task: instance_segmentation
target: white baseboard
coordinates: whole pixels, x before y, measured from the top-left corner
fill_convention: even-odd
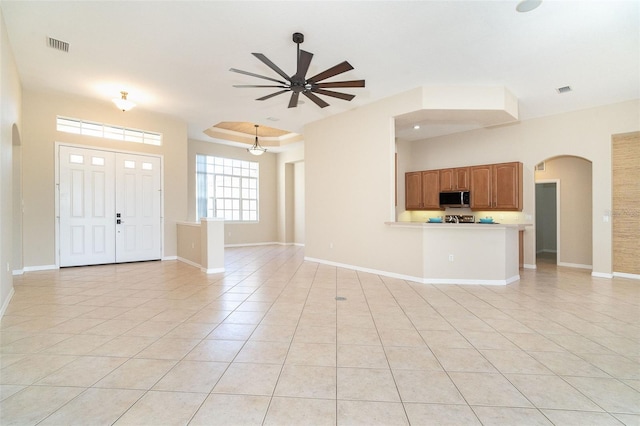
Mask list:
[[[613,277],[617,277],[624,278],[640,280],[640,274],[634,274],[618,272],[614,272],[613,275]]]
[[[59,266],[55,265],[41,265],[39,266],[27,266],[23,267],[23,271],[26,272],[42,271],[47,270],[54,270],[59,269]]]
[[[24,274],[24,270],[22,269],[18,270],[13,270],[12,273],[13,276],[17,276],[22,275]]]
[[[611,279],[613,278],[613,274],[607,273],[596,272],[592,272],[592,277],[603,278]]]
[[[185,263],[191,266],[193,266],[197,268],[201,268],[201,265],[197,263],[187,259],[181,257],[177,257],[176,261],[177,260],[181,262]]]
[[[273,245],[287,245],[286,243],[274,242],[264,242],[260,243],[251,243],[231,244],[225,244],[224,246],[225,248],[242,247],[258,246]]]
[[[523,268],[526,269],[537,269],[537,265],[535,264],[523,264]]]
[[[457,279],[433,279],[411,276],[356,266],[352,265],[329,261],[322,259],[313,258],[305,256],[304,260],[307,261],[363,272],[370,273],[383,276],[426,284],[440,284],[463,285],[507,285],[519,280],[521,276],[517,275],[504,280],[479,280]]]
[[[207,269],[200,267],[201,271],[207,274],[221,273],[225,272],[225,268],[213,268]]]
[[[162,257],[163,262],[164,261],[173,260],[178,260],[178,256],[164,256],[166,257]]]
[[[557,262],[558,267],[559,266],[576,268],[585,269],[591,269],[593,268],[592,265],[579,264],[563,262]]]
[[[520,280],[520,276],[516,275],[505,280],[488,280],[466,279],[428,279],[426,278],[421,281],[425,284],[434,284],[457,285],[483,285],[500,286],[504,286]]]
[[[0,322],[6,311],[11,300],[15,293],[14,288],[12,287],[6,299],[2,305],[0,309]]]
[[[423,279],[419,277],[415,277],[411,276],[393,273],[385,271],[377,270],[339,263],[326,260],[308,257],[305,256],[304,260],[342,268],[379,275],[400,279],[422,283]]]

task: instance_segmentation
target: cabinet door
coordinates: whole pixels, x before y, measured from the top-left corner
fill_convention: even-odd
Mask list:
[[[455,191],[454,176],[454,169],[441,169],[439,172],[440,187],[440,191],[443,192],[451,191]]]
[[[422,208],[422,172],[409,172],[405,174],[405,206],[406,210],[414,210]]]
[[[424,209],[440,209],[439,202],[439,194],[440,190],[439,177],[439,170],[435,170],[431,171],[422,171],[422,201]]]
[[[492,170],[490,165],[470,167],[470,207],[477,210],[488,209],[492,208]]]
[[[470,191],[469,167],[465,167],[463,168],[457,168],[453,170],[453,174],[454,190],[463,191]]]
[[[522,179],[522,163],[514,162],[516,163],[506,163],[493,165],[492,175],[493,181],[493,208],[500,210],[521,210],[521,203],[522,197],[521,193]]]

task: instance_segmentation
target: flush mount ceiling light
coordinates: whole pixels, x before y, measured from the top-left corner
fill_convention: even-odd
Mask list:
[[[266,148],[264,148],[259,144],[258,139],[258,129],[259,125],[255,124],[255,141],[252,147],[247,149],[247,151],[253,155],[259,156],[260,155],[267,151]]]
[[[413,129],[417,130],[420,129],[420,125],[417,125],[417,124],[413,126]]]
[[[126,98],[128,94],[126,91],[121,91],[121,98],[116,98],[112,99],[116,106],[124,112],[129,110],[135,107],[137,105]]]

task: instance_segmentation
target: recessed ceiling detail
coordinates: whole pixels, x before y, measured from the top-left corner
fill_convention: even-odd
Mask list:
[[[447,134],[463,132],[480,128],[496,126],[515,122],[519,120],[518,99],[504,87],[499,86],[491,87],[447,86],[440,87],[426,86],[422,88],[422,109],[400,115],[395,117],[396,136],[397,140],[411,141],[427,139]]]
[[[256,130],[256,123],[248,122],[220,122],[203,131],[207,136],[224,141],[251,145],[253,144]],[[260,139],[261,145],[272,147],[279,147],[301,141],[303,136],[289,131],[266,126],[259,125],[257,134]]]

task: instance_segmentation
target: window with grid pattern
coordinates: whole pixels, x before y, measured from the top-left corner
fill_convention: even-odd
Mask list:
[[[244,222],[255,222],[259,220],[258,201],[259,163],[255,162],[203,155],[196,155],[197,200],[197,220],[204,217],[220,218],[227,221]]]
[[[58,116],[56,120],[56,127],[57,131],[93,136],[98,137],[118,140],[159,146],[162,145],[162,134],[148,131],[121,127],[102,123],[88,121],[74,118],[62,117]]]

